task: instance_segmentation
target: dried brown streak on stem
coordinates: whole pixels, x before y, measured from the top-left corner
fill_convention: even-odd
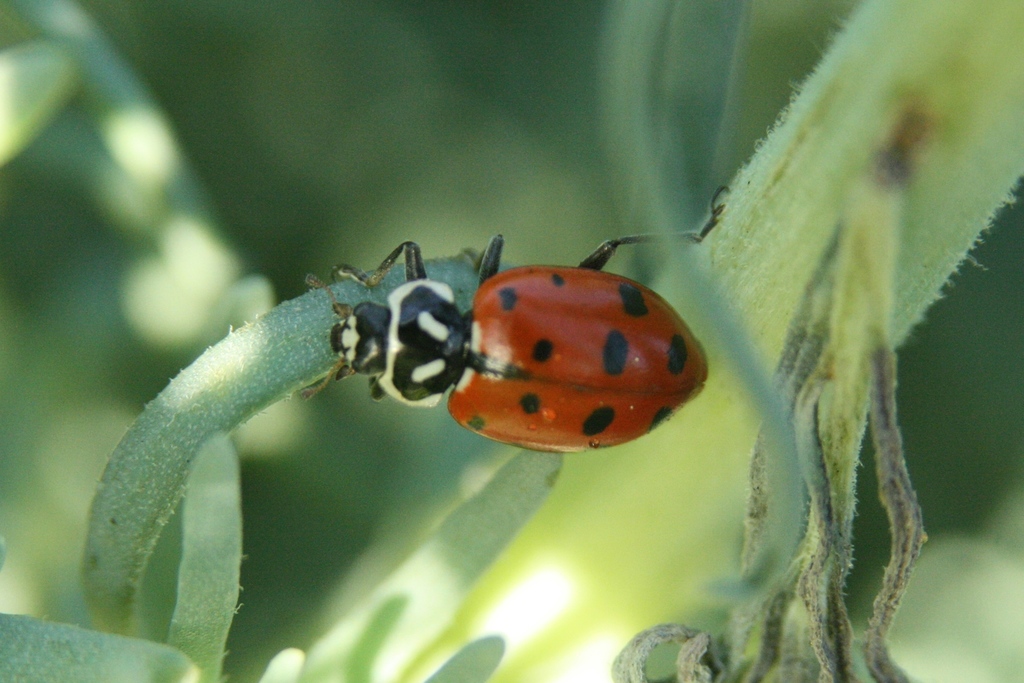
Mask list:
[[[835,680],[836,666],[836,655],[827,634],[825,607],[821,588],[828,558],[831,553],[833,514],[827,471],[817,430],[818,403],[822,386],[820,382],[805,389],[795,416],[799,445],[808,451],[803,457],[815,467],[808,475],[813,478],[808,481],[812,505],[812,519],[816,527],[816,544],[799,578],[797,589],[807,611],[810,642],[819,662],[825,680]]]
[[[791,322],[781,357],[775,372],[775,381],[791,414],[799,393],[818,366],[828,339],[828,318],[815,308],[831,299],[835,258],[838,246],[837,230],[806,289],[799,308]],[[750,473],[750,490],[746,520],[746,539],[741,570],[749,578],[757,570],[757,560],[764,534],[763,526],[768,516],[768,503],[771,493],[768,489],[768,456],[763,433],[759,433],[751,458]]]
[[[814,479],[808,482],[817,526],[817,545],[798,583],[798,590],[808,612],[810,641],[821,667],[821,680],[826,681],[856,681],[852,668],[852,635],[847,612],[842,596],[842,587],[845,576],[844,566],[849,554],[848,540],[837,525],[830,480],[818,431],[819,403],[823,382],[819,381],[805,389],[798,415],[798,432],[809,451],[810,460],[815,466]]]
[[[907,188],[911,180],[917,159],[934,126],[933,118],[921,107],[914,103],[905,108],[893,130],[888,143],[877,157],[875,167],[875,180],[882,188],[901,189]]]
[[[921,511],[906,468],[901,436],[896,419],[895,391],[896,379],[895,355],[889,348],[878,348],[872,356],[872,378],[870,416],[876,454],[876,467],[880,498],[889,518],[891,533],[891,557],[884,574],[882,587],[875,599],[872,617],[865,635],[864,650],[869,670],[876,681],[887,683],[904,683],[909,679],[891,660],[885,640],[905,591],[914,565],[926,536],[924,532]]]
[[[830,574],[828,598],[829,636],[833,643],[837,658],[837,680],[846,681],[858,681],[853,669],[853,633],[844,599],[843,592],[847,576],[846,568],[851,553],[849,539],[845,538],[835,546],[841,547],[832,558],[834,565]]]
[[[818,365],[829,336],[828,316],[820,310],[815,310],[817,306],[830,306],[834,281],[834,270],[839,241],[839,230],[835,230],[832,239],[822,255],[820,262],[807,286],[799,308],[793,319],[776,373],[776,381],[784,391],[784,396],[791,407],[795,404],[798,394]]]
[[[778,659],[781,651],[781,644],[784,632],[784,620],[787,609],[793,596],[793,590],[789,587],[776,593],[774,597],[769,601],[763,621],[758,659],[746,677],[745,683],[761,683]]]
[[[807,632],[804,623],[795,628],[794,622],[789,622],[783,640],[779,663],[773,679],[787,683],[815,683],[819,680],[820,668],[816,658],[810,648]]]

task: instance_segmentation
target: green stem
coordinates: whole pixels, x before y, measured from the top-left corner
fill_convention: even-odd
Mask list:
[[[264,316],[229,335],[180,373],[144,410],[115,449],[105,469],[91,509],[83,569],[87,602],[99,627],[128,634],[135,628],[134,607],[140,579],[160,532],[181,497],[194,456],[204,441],[217,432],[228,432],[259,411],[323,376],[337,360],[329,347],[329,332],[336,319],[326,292],[315,290],[279,305]],[[466,308],[477,283],[470,259],[458,258],[428,263],[428,275],[452,283],[458,305]],[[377,289],[369,290],[355,282],[339,282],[331,287],[340,301],[384,300],[386,293],[400,281],[403,275],[395,270]]]

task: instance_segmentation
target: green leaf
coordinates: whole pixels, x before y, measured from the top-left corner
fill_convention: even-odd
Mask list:
[[[215,435],[204,444],[189,479],[182,512],[182,556],[179,569],[177,599],[170,627],[168,643],[185,653],[201,668],[201,683],[219,682],[227,637],[236,608],[239,590],[239,573],[242,551],[242,528],[239,467],[236,453],[227,435]]]
[[[901,343],[931,305],[998,208],[1006,202],[1024,167],[1024,62],[1018,38],[1024,24],[1021,3],[1004,1],[974,4],[903,1],[862,3],[776,128],[733,182],[726,216],[710,241],[718,275],[733,304],[741,311],[767,357],[778,357],[793,312],[840,225],[863,237],[842,252],[839,301],[833,326],[835,371],[854,378],[826,397],[837,407],[823,412],[830,440],[842,441],[849,460],[836,468],[835,477],[850,494],[862,428],[867,386],[857,365],[881,316],[894,344]],[[889,147],[912,152],[906,186],[893,201],[865,196],[865,182],[871,182],[880,156]],[[789,493],[776,489],[770,508],[788,504]],[[921,135],[913,145],[901,135]],[[892,267],[892,276],[877,276]]]
[[[258,683],[297,683],[305,660],[305,654],[302,650],[295,648],[288,648],[275,655],[268,665]]]
[[[0,659],[3,669],[0,673],[0,680],[23,683],[192,683],[199,680],[199,672],[183,654],[168,646],[126,637],[102,633],[64,624],[46,622],[29,616],[0,614]]]
[[[364,683],[372,680],[372,673],[375,662],[388,637],[395,627],[410,601],[405,595],[398,595],[386,599],[380,604],[374,605],[373,612],[362,629],[359,640],[349,648],[351,655],[345,663],[344,670],[344,679],[355,683]]]
[[[83,570],[86,598],[96,623],[108,631],[131,632],[135,626],[134,608],[140,580],[159,534],[183,493],[186,477],[200,445],[214,433],[230,431],[257,412],[323,376],[337,360],[329,344],[329,331],[337,320],[326,292],[315,290],[281,304],[256,321],[233,332],[186,368],[148,405],[117,446],[106,466],[91,509]],[[467,308],[478,281],[469,258],[455,258],[427,263],[428,276],[451,283],[459,306]],[[388,292],[405,278],[397,268],[375,289],[350,281],[331,285],[339,301],[385,301]]]
[[[749,4],[743,0],[658,0],[654,2],[617,1],[607,4],[601,79],[604,96],[606,127],[605,141],[613,162],[627,183],[643,177],[635,171],[637,152],[632,134],[623,132],[649,128],[655,152],[651,169],[658,172],[661,189],[669,193],[683,216],[684,228],[696,228],[716,188],[728,179],[723,157],[729,151],[725,142],[736,118],[737,56],[745,30]]]
[[[504,640],[497,636],[489,636],[469,643],[454,655],[436,672],[424,683],[483,683],[489,679],[499,664],[504,653]]]
[[[627,184],[626,209],[629,218],[665,235],[688,233],[700,227],[696,219],[712,196],[708,175],[715,172],[701,161],[683,158],[687,153],[712,156],[711,152],[694,143],[691,133],[679,134],[677,113],[670,110],[687,91],[686,73],[690,68],[675,63],[686,50],[696,57],[698,40],[704,40],[702,23],[710,19],[724,41],[740,33],[745,8],[730,1],[699,8],[699,3],[669,2],[648,3],[619,0],[610,5],[610,33],[605,56],[605,121],[617,168]],[[713,278],[693,248],[674,249],[673,283],[687,296],[680,310],[712,353],[709,363],[716,374],[736,374],[764,422],[762,441],[774,457],[765,459],[765,478],[784,502],[767,510],[771,518],[765,526],[765,542],[745,574],[751,585],[767,586],[788,567],[803,530],[804,493],[802,483],[807,466],[798,459],[796,442],[788,415],[755,344],[722,283]],[[704,184],[705,199],[697,202],[680,199],[681,173]],[[710,57],[725,76],[734,53],[729,45],[716,47]],[[702,252],[725,233],[732,209],[730,196],[723,219]],[[720,116],[729,94],[725,87],[712,95],[711,109]],[[709,120],[703,123],[707,131],[718,125]]]
[[[381,681],[390,681],[447,627],[472,585],[546,499],[561,467],[562,457],[558,454],[521,452],[498,471],[484,489],[456,509],[415,553],[318,643],[310,650],[301,681],[305,683]]]
[[[7,163],[41,132],[67,100],[73,90],[75,67],[70,57],[53,43],[45,41],[36,41],[9,48],[0,53],[0,165]]]
[[[921,145],[911,144],[915,164],[899,210],[891,339],[900,344],[941,292],[942,287],[1014,187],[1024,166],[1024,3],[1007,0],[979,3],[920,0],[867,0],[861,3],[783,118],[731,185],[724,215],[695,258],[673,253],[675,292],[668,281],[658,288],[678,307],[705,344],[711,370],[703,394],[663,428],[615,453],[626,466],[593,455],[570,462],[572,470],[487,587],[498,600],[535,565],[557,552],[585,568],[587,585],[621,585],[615,602],[603,605],[599,615],[589,609],[567,610],[544,634],[545,641],[508,655],[495,676],[495,681],[555,680],[537,672],[611,628],[627,623],[641,625],[705,611],[708,572],[725,573],[728,562],[702,566],[690,558],[729,554],[729,517],[739,506],[742,453],[748,445],[743,398],[736,379],[748,380],[729,363],[727,339],[708,324],[722,303],[741,317],[743,337],[752,339],[762,368],[778,359],[792,321],[841,222],[858,200],[855,194],[885,148],[902,148],[900,123],[923,113],[927,134]],[[859,445],[864,420],[825,414],[828,439]],[[772,482],[769,493],[772,510],[798,503],[799,521],[805,520],[804,500]],[[645,225],[665,231],[684,229],[669,210],[648,209]],[[709,298],[689,286],[703,265],[723,294]],[[783,636],[809,653],[805,625],[796,617]],[[482,597],[466,610],[465,623],[477,623],[494,607]],[[745,639],[733,639],[735,666],[747,665],[753,646]],[[855,323],[862,313],[884,314],[889,308],[875,306],[874,311],[847,309],[836,324]],[[783,561],[789,559],[785,546],[771,539],[764,545]],[[856,448],[834,471],[854,474]],[[791,614],[786,601],[777,619],[756,630],[759,635]],[[878,252],[860,266],[881,267],[886,254]],[[659,187],[652,174],[639,177],[638,187]],[[777,516],[767,520],[768,532],[775,532]],[[791,670],[805,661],[782,659]],[[634,501],[638,491],[645,493],[642,508]],[[688,457],[702,463],[690,469]],[[860,267],[849,261],[851,276]]]
[[[733,182],[725,217],[710,241],[715,269],[770,358],[778,357],[790,319],[856,188],[873,163],[876,152],[910,111],[922,116],[930,130],[903,205],[903,225],[896,272],[893,335],[896,342],[903,341],[928,308],[998,208],[1006,202],[1024,167],[1024,129],[1019,125],[1024,108],[1024,58],[1018,38],[1024,22],[1024,6],[1014,0],[972,3],[889,0],[862,3],[774,130]]]

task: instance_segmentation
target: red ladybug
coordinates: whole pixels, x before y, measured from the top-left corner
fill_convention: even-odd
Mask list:
[[[702,349],[678,314],[661,296],[633,280],[601,271],[618,246],[647,240],[643,235],[605,242],[578,267],[526,266],[498,272],[503,240],[500,235],[491,239],[479,263],[480,284],[470,311],[459,312],[448,284],[427,279],[418,244],[404,241],[371,275],[350,266],[337,266],[334,273],[375,287],[403,254],[408,280],[389,295],[387,306],[364,301],[353,307],[335,302],[334,308],[342,320],[331,329],[331,346],[340,357],[332,375],[340,378],[357,373],[370,375],[371,394],[376,400],[386,395],[413,406],[434,406],[451,387],[448,404],[451,414],[462,426],[494,440],[540,451],[578,451],[628,442],[651,431],[701,390],[708,372]]]

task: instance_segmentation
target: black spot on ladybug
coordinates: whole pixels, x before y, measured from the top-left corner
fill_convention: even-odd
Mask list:
[[[551,357],[553,350],[553,343],[547,339],[540,339],[534,346],[532,353],[533,359],[538,362],[545,362]]]
[[[609,406],[603,406],[594,410],[583,423],[583,433],[587,436],[593,436],[602,433],[612,422],[615,416],[615,412],[613,408]]]
[[[673,414],[674,410],[670,407],[661,407],[656,413],[648,430],[649,432],[652,431]]]
[[[519,402],[521,406],[526,414],[533,414],[539,411],[540,407],[540,399],[536,394],[528,393],[522,396]]]
[[[668,369],[671,374],[678,375],[683,371],[687,360],[687,350],[684,338],[677,334],[672,337],[668,352]]]
[[[517,295],[514,289],[510,287],[500,289],[498,293],[501,300],[501,304],[504,311],[510,311],[515,307],[517,300]]]
[[[556,273],[552,273],[552,281],[555,286],[560,287],[564,285],[565,281],[563,277]]]
[[[475,431],[481,431],[485,426],[485,422],[483,418],[478,415],[475,415],[466,422],[467,426],[471,429]]]
[[[628,343],[624,335],[617,330],[612,329],[609,333],[606,339],[603,351],[603,362],[605,371],[610,375],[621,375],[625,368],[628,352]]]
[[[635,286],[629,283],[622,282],[619,286],[619,292],[622,299],[625,312],[629,315],[635,317],[641,317],[648,314],[648,309],[645,303],[642,292]]]

